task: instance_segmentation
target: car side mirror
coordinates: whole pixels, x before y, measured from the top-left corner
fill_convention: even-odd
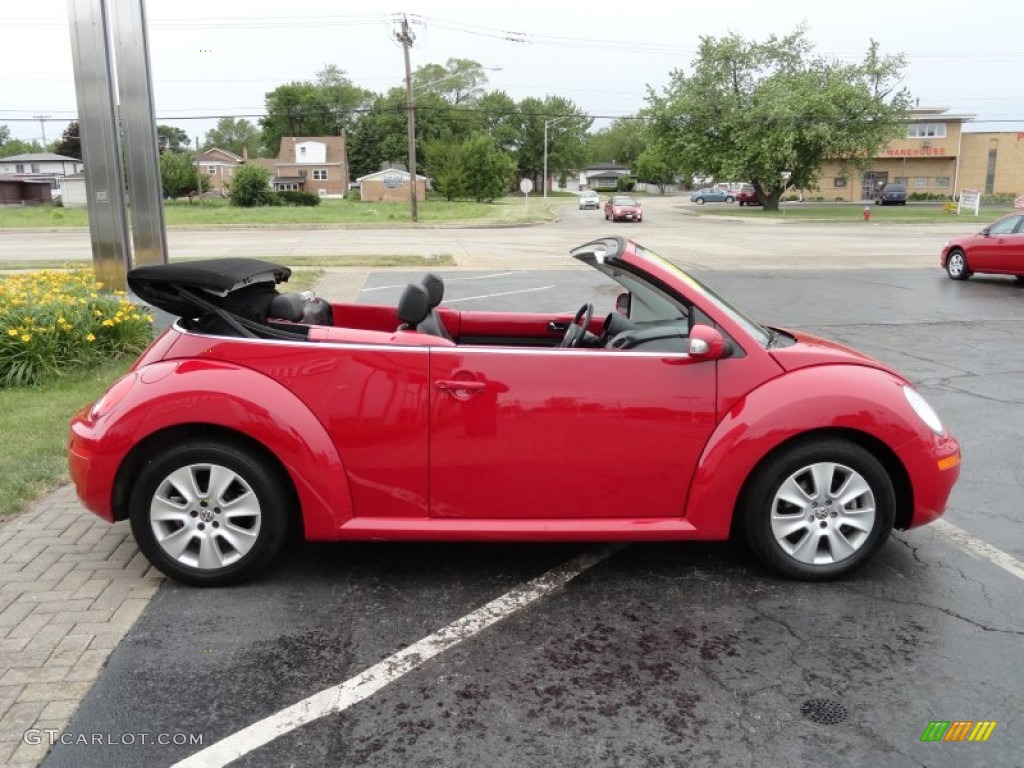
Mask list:
[[[628,292],[622,292],[616,297],[615,306],[615,311],[620,314],[628,318],[630,316],[631,304],[631,294]]]
[[[980,234],[983,236],[988,237],[990,234],[990,228],[986,227],[981,230]]]
[[[724,338],[718,330],[710,326],[699,324],[695,324],[690,331],[688,353],[691,358],[697,360],[717,360],[724,356],[726,347]]]

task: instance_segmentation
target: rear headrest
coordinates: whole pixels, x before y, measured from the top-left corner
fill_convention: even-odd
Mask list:
[[[269,305],[268,312],[268,317],[281,319],[293,322],[298,322],[303,319],[304,309],[304,301],[301,294],[297,292],[290,292],[274,296]]]
[[[400,321],[414,328],[426,318],[430,312],[430,306],[427,291],[422,285],[414,284],[407,284],[397,305],[397,316]]]
[[[429,306],[431,310],[437,306],[442,302],[444,294],[444,284],[442,279],[434,273],[428,273],[422,279],[421,283],[427,293]]]

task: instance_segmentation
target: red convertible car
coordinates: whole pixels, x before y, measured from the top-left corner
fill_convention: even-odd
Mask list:
[[[73,418],[68,459],[79,496],[88,508],[108,521],[129,519],[139,546],[155,566],[180,582],[220,586],[250,577],[269,563],[294,527],[308,540],[719,540],[741,534],[764,563],[787,576],[810,580],[837,578],[861,565],[898,529],[925,524],[941,515],[959,472],[960,448],[921,395],[902,376],[863,354],[809,335],[756,324],[681,269],[634,242],[610,236],[576,248],[571,255],[617,284],[616,312],[596,318],[588,301],[574,314],[461,311],[442,305],[443,281],[433,274],[406,286],[397,306],[332,304],[276,289],[291,274],[287,268],[252,259],[223,259],[142,267],[129,272],[129,284],[141,298],[180,317],[98,401]]]

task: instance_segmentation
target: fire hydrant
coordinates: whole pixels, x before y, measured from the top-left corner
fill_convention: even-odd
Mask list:
[[[863,210],[862,216],[864,222],[869,222],[871,215],[871,208],[866,206]]]

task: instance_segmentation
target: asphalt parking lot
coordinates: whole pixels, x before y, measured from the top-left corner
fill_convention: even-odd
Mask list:
[[[1020,577],[976,546],[972,555],[945,529],[934,526],[898,534],[864,570],[841,583],[810,585],[776,579],[733,544],[635,544],[609,551],[593,545],[297,544],[258,582],[230,589],[200,591],[166,582],[114,654],[66,732],[140,734],[114,743],[56,745],[45,766],[170,765],[195,755],[195,765],[229,764],[202,750],[269,717],[279,739],[242,738],[232,765],[491,766],[862,765],[893,766],[1019,765],[1024,739],[1024,627]],[[895,366],[917,384],[964,445],[963,472],[945,519],[978,542],[1024,560],[1024,535],[1018,522],[1024,476],[1018,436],[1024,420],[1024,353],[1019,328],[1024,289],[1010,279],[980,277],[957,285],[935,269],[697,272],[698,276],[760,321],[807,329],[850,344]],[[367,695],[292,729],[301,716],[279,711],[348,680],[512,590],[588,553],[598,560],[574,578]],[[589,299],[608,312],[615,294],[594,291],[601,277],[581,270],[530,272],[459,271],[446,274],[447,301],[458,308],[571,311]],[[987,742],[921,742],[929,721],[996,721]],[[412,273],[380,272],[369,277],[361,301],[391,304]],[[202,738],[202,744],[143,744],[160,734]],[[609,450],[577,470],[597,474],[615,453]]]

